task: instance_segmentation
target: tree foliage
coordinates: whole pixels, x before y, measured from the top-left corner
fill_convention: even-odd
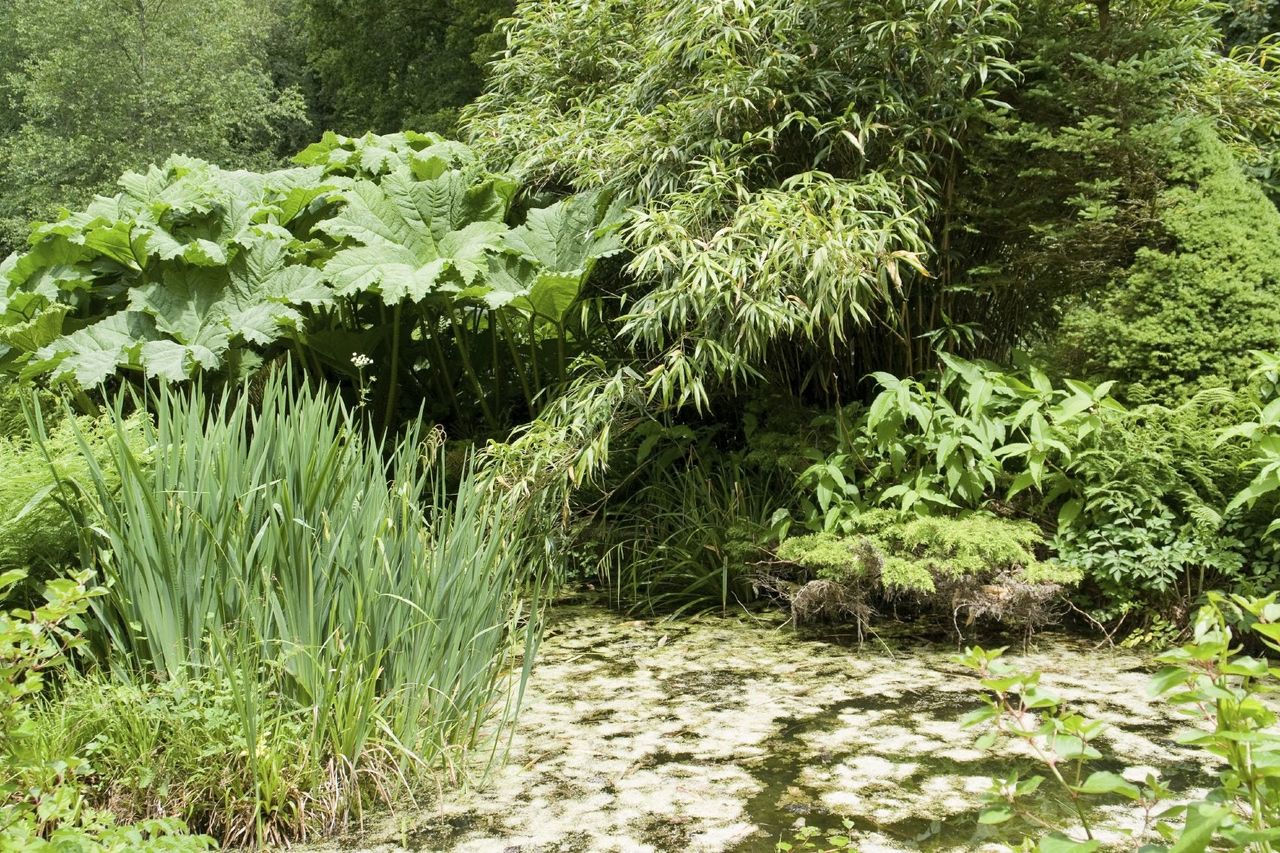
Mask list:
[[[0,111],[0,215],[7,223],[0,241],[18,245],[27,219],[52,215],[59,206],[83,204],[92,193],[107,189],[121,172],[165,159],[175,151],[236,166],[263,167],[275,161],[305,125],[305,109],[298,90],[278,87],[266,69],[263,51],[275,12],[267,5],[240,0],[93,0],[72,4],[40,0],[17,0],[0,8],[0,59],[6,70],[0,89],[6,108]]]
[[[884,2],[857,7],[823,0],[696,3],[673,0],[657,4],[521,3],[487,92],[467,112],[469,130],[482,155],[547,186],[617,187],[636,201],[619,336],[647,369],[647,385],[664,403],[706,406],[716,393],[762,376],[793,389],[849,395],[870,369],[910,373],[932,366],[935,345],[999,356],[1054,329],[1064,309],[1093,302],[1128,270],[1140,248],[1163,249],[1176,224],[1165,222],[1178,128],[1197,123],[1224,144],[1204,143],[1200,155],[1234,160],[1248,175],[1266,175],[1278,146],[1276,82],[1266,50],[1223,55],[1217,10],[1192,2],[1083,3],[1046,0],[1029,4]],[[1248,288],[1268,287],[1252,270]]]
[[[789,369],[810,380],[857,379],[870,352],[910,367],[918,351],[916,315],[933,286],[924,268],[940,237],[929,226],[945,207],[944,178],[975,117],[993,105],[995,83],[1011,72],[1004,56],[1016,27],[1010,4],[888,2],[856,8],[837,2],[671,2],[641,5],[620,2],[521,4],[489,89],[469,111],[471,136],[484,155],[496,162],[515,159],[519,173],[543,183],[617,187],[631,194],[639,208],[629,235],[633,287],[619,334],[652,366],[650,385],[666,402],[706,404],[716,385]]]
[[[1204,174],[1232,172],[1266,178],[1277,150],[1276,78],[1266,52],[1223,57],[1213,10],[1196,3],[1139,3],[1109,4],[1108,26],[1102,28],[1092,8],[1065,3],[1037,4],[1038,13],[1023,16],[1018,58],[1019,84],[1006,97],[1011,110],[991,118],[991,130],[967,152],[970,166],[959,187],[965,236],[956,247],[966,263],[959,281],[973,295],[962,304],[961,318],[980,325],[987,338],[982,351],[1000,358],[1009,347],[1053,335],[1063,314],[1085,306],[1110,315],[1112,291],[1129,278],[1139,251],[1166,252],[1188,235],[1187,206],[1186,193],[1203,193],[1197,182]],[[1197,296],[1197,281],[1182,281],[1184,319],[1198,329],[1211,328],[1216,319],[1205,314],[1213,285]],[[1268,289],[1268,273],[1256,263],[1247,269],[1223,270],[1225,276],[1244,274],[1238,286],[1249,292]],[[1205,339],[1170,328],[1165,342],[1193,361]],[[1115,351],[1084,352],[1060,368],[1065,372],[1101,369]],[[1129,359],[1160,359],[1142,350],[1155,344],[1128,337]],[[1210,343],[1198,372],[1226,369]],[[1242,175],[1229,192],[1258,199],[1258,188]],[[1263,228],[1249,236],[1263,255],[1269,236]],[[1269,216],[1265,203],[1240,214]],[[1117,367],[1111,378],[1139,378]],[[1203,230],[1201,238],[1211,240],[1217,226]],[[1224,263],[1220,257],[1204,259],[1212,267]]]
[[[1166,188],[1154,200],[1162,211],[1154,244],[1138,249],[1130,266],[1116,276],[1107,294],[1069,314],[1061,335],[1061,365],[1068,370],[1074,360],[1080,369],[1125,380],[1130,396],[1148,394],[1156,400],[1182,400],[1207,387],[1244,385],[1254,360],[1250,352],[1280,348],[1280,214],[1258,185],[1249,181],[1217,135],[1199,123],[1184,127],[1165,125],[1164,148],[1170,153],[1163,172]]]
[[[481,93],[485,64],[500,45],[493,27],[513,9],[509,0],[297,0],[296,15],[306,39],[304,54],[316,79],[315,105],[327,128],[348,134],[397,132],[408,128],[452,133],[458,109]]]

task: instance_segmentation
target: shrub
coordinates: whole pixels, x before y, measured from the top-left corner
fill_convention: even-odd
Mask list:
[[[9,851],[77,850],[85,853],[137,851],[193,851],[209,849],[212,842],[207,838],[186,835],[184,824],[172,819],[144,820],[132,825],[120,825],[111,813],[90,808],[82,791],[83,779],[93,772],[83,752],[41,750],[35,744],[45,735],[32,708],[45,689],[47,676],[65,673],[71,656],[83,643],[81,618],[100,589],[88,589],[89,572],[51,582],[45,588],[46,603],[32,611],[13,610],[0,613],[0,846]],[[0,574],[0,595],[25,577],[19,570]]]
[[[607,192],[578,195],[540,208],[514,204],[519,187],[509,175],[485,172],[467,147],[435,135],[407,133],[353,139],[330,133],[297,156],[300,167],[264,173],[227,170],[181,155],[120,179],[121,192],[33,227],[27,251],[0,261],[0,371],[70,382],[87,390],[122,378],[179,383],[196,376],[234,382],[256,372],[264,361],[290,351],[310,374],[363,384],[363,369],[377,362],[379,381],[371,390],[387,425],[399,423],[402,384],[416,391],[437,415],[472,424],[477,414],[491,431],[506,426],[509,406],[533,413],[538,392],[565,379],[569,357],[580,350],[582,317],[572,311],[597,260],[620,251],[621,209]]]
[[[1249,351],[1274,349],[1280,340],[1280,214],[1258,184],[1246,177],[1227,146],[1203,123],[1168,127],[1168,187],[1160,200],[1162,237],[1157,244],[1139,250],[1133,263],[1101,300],[1067,317],[1060,339],[1075,371],[1098,374],[1123,381],[1132,397],[1143,395],[1160,402],[1179,402],[1208,387],[1242,387],[1252,364]]]
[[[1076,454],[1066,471],[1073,484],[1071,494],[1079,513],[1059,526],[1053,543],[1061,561],[1083,568],[1101,592],[1100,615],[1117,615],[1152,604],[1165,605],[1178,600],[1191,603],[1207,589],[1224,587],[1256,594],[1271,588],[1280,574],[1276,548],[1263,537],[1267,521],[1263,512],[1237,512],[1227,501],[1243,485],[1242,468],[1248,456],[1239,445],[1221,446],[1221,430],[1243,418],[1250,396],[1244,388],[1233,391],[1206,391],[1173,408],[1149,403],[1109,417],[1092,446]]]
[[[1152,403],[1126,408],[1111,397],[1111,383],[1094,386],[1070,380],[1055,385],[1039,368],[1025,363],[1014,369],[944,355],[945,369],[935,377],[900,379],[883,373],[874,376],[881,389],[869,407],[850,406],[835,419],[833,449],[808,451],[813,463],[800,474],[796,509],[782,512],[776,531],[784,536],[796,525],[810,531],[850,534],[863,516],[885,506],[930,518],[981,509],[1036,519],[1051,531],[1058,564],[1082,571],[1092,584],[1097,617],[1112,620],[1146,604],[1175,608],[1217,585],[1258,593],[1280,576],[1277,548],[1263,538],[1266,506],[1249,513],[1236,512],[1227,499],[1243,486],[1241,471],[1250,451],[1218,440],[1222,428],[1243,418],[1252,398],[1246,389],[1209,389],[1172,408]],[[1241,429],[1260,439],[1267,429],[1245,425]]]
[[[869,602],[877,598],[906,601],[951,614],[966,613],[969,622],[986,616],[1011,625],[1033,627],[1054,618],[1059,590],[1080,582],[1080,572],[1040,560],[1035,550],[1043,550],[1043,535],[1035,525],[979,514],[955,518],[900,517],[880,509],[860,515],[847,534],[820,533],[788,538],[777,548],[777,559],[808,571],[813,579],[797,589],[790,600],[797,619],[844,613],[862,619],[870,614]]]

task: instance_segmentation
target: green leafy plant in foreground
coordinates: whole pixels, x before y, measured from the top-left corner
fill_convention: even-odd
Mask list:
[[[325,817],[328,768],[316,763],[308,745],[314,726],[291,704],[269,696],[257,710],[259,741],[251,746],[246,737],[241,694],[217,667],[208,667],[200,678],[164,681],[118,668],[112,673],[97,670],[70,674],[32,714],[38,735],[32,739],[32,753],[43,756],[84,755],[92,762],[93,774],[84,782],[83,797],[93,806],[108,809],[121,822],[160,815],[175,818],[230,845],[250,841],[258,812],[268,812],[281,823],[286,815],[294,821],[290,828]]]
[[[12,610],[0,613],[0,847],[7,851],[81,851],[85,853],[125,853],[129,851],[198,851],[213,846],[210,838],[187,835],[183,822],[172,819],[144,819],[133,825],[119,824],[110,812],[90,807],[84,791],[85,778],[93,772],[82,751],[50,754],[35,747],[43,734],[33,708],[48,687],[49,676],[66,673],[71,655],[84,646],[82,619],[93,599],[104,591],[88,587],[90,572],[84,572],[74,577],[50,581],[45,589],[46,603],[33,610]],[[21,570],[0,574],[0,596],[24,578]]]
[[[1217,785],[1202,802],[1180,802],[1155,773],[1134,768],[1122,774],[1090,769],[1090,763],[1103,757],[1095,745],[1105,726],[1067,709],[1056,695],[1041,686],[1040,672],[1021,672],[1002,659],[1002,650],[967,649],[957,660],[980,674],[985,706],[964,718],[965,726],[987,725],[977,746],[1012,755],[1010,744],[1017,743],[1048,773],[1024,776],[1016,771],[993,781],[980,822],[999,825],[1018,817],[1044,834],[1024,842],[1024,848],[1053,853],[1088,853],[1119,836],[1144,850],[1195,853],[1209,848],[1264,853],[1280,847],[1280,736],[1274,704],[1280,672],[1263,658],[1242,654],[1232,627],[1273,653],[1280,652],[1280,605],[1275,594],[1259,600],[1212,592],[1196,617],[1192,642],[1158,656],[1164,667],[1156,674],[1151,688],[1191,720],[1192,727],[1177,737],[1181,743],[1202,749],[1218,760]],[[1093,808],[1110,795],[1131,801],[1142,813],[1138,830],[1096,824]],[[1070,803],[1071,819],[1064,821],[1048,813],[1033,795],[1048,783]]]

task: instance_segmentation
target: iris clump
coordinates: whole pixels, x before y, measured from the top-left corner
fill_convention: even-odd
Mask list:
[[[225,840],[279,841],[339,825],[371,796],[384,800],[429,769],[457,768],[487,722],[511,707],[503,687],[515,645],[535,646],[538,620],[521,618],[531,564],[519,521],[466,466],[458,483],[447,486],[439,463],[439,435],[410,427],[395,444],[382,440],[332,394],[297,387],[287,371],[269,377],[258,394],[209,399],[199,391],[162,391],[151,400],[156,420],[129,418],[119,400],[109,416],[116,434],[106,461],[98,461],[89,432],[76,432],[88,471],[78,502],[88,547],[107,591],[95,601],[94,641],[104,661],[139,683],[140,700],[169,708],[161,716],[173,724],[189,691],[207,691],[230,716],[239,746],[230,764],[234,778],[206,786],[201,810]],[[112,730],[111,721],[89,713],[97,703],[70,702],[89,741]],[[230,812],[207,809],[215,789],[245,795]],[[107,706],[126,694],[96,688]],[[175,799],[201,803],[200,793]],[[159,753],[178,748],[172,738]],[[142,442],[130,437],[140,423]]]

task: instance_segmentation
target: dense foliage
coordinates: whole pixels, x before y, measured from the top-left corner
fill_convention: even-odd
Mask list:
[[[510,49],[496,66],[490,90],[469,109],[471,137],[486,155],[552,185],[615,186],[634,193],[639,210],[629,234],[631,296],[618,333],[657,368],[647,379],[666,399],[704,404],[719,384],[766,373],[771,386],[846,393],[873,369],[911,373],[929,365],[936,341],[996,355],[1049,326],[1077,299],[1099,293],[1128,270],[1137,249],[1191,228],[1162,223],[1163,207],[1181,196],[1170,184],[1195,182],[1208,168],[1227,177],[1234,168],[1218,137],[1251,169],[1265,165],[1275,129],[1274,84],[1252,56],[1228,59],[1218,53],[1214,20],[1200,4],[939,4],[891,3],[861,7],[851,22],[846,3],[532,4],[520,7]],[[1206,299],[1184,308],[1198,324],[1166,341],[1124,339],[1145,360],[1144,347],[1197,351],[1193,330],[1214,328]],[[1270,287],[1256,267],[1234,286],[1243,295]],[[1104,352],[1084,354],[1089,368],[1124,369]],[[1213,341],[1199,370],[1222,371]],[[1205,139],[1187,153],[1178,132]]]
[[[537,620],[514,626],[525,590],[537,596],[532,556],[521,527],[469,472],[448,492],[435,445],[413,430],[394,445],[382,443],[326,392],[292,391],[287,372],[268,379],[257,402],[242,394],[214,403],[199,393],[164,392],[155,400],[157,421],[142,420],[142,452],[125,439],[136,428],[115,405],[108,459],[119,480],[93,458],[87,434],[76,432],[89,468],[77,505],[91,565],[106,587],[94,604],[92,639],[100,655],[140,674],[142,695],[150,695],[152,681],[211,692],[210,735],[229,728],[248,752],[212,776],[190,775],[194,759],[176,747],[159,772],[176,774],[182,785],[171,793],[185,817],[231,841],[283,841],[343,822],[369,794],[385,798],[424,769],[458,758],[504,701],[499,685],[513,640],[533,650]],[[110,731],[111,717],[83,716],[99,705],[69,707],[77,748]],[[170,715],[181,714],[184,692],[162,689],[153,700]],[[147,785],[106,776],[103,796],[120,784],[139,798]],[[227,793],[221,809],[211,809],[207,799],[220,787]],[[129,694],[106,693],[102,701],[126,702]],[[106,690],[91,680],[68,689]],[[144,755],[134,754],[122,767],[132,770]]]
[[[125,4],[102,0],[73,4],[38,0],[18,0],[0,9],[0,59],[6,70],[0,89],[5,107],[0,113],[0,246],[20,246],[27,219],[51,217],[60,207],[84,204],[93,193],[109,188],[121,172],[161,160],[176,151],[237,166],[262,167],[289,150],[307,132],[305,111],[299,90],[278,86],[268,71],[263,53],[274,13],[264,4],[235,0],[139,0]]]
[[[6,850],[72,849],[94,853],[123,853],[127,851],[168,851],[172,853],[206,850],[214,845],[211,838],[186,835],[184,824],[172,818],[148,819],[129,825],[120,825],[110,811],[93,808],[86,797],[82,780],[93,772],[83,750],[61,752],[42,749],[36,704],[48,685],[47,678],[67,671],[77,650],[84,646],[83,619],[94,596],[102,594],[101,588],[88,588],[89,572],[50,582],[44,592],[46,601],[33,610],[11,610],[0,614],[0,798],[0,841]],[[0,593],[23,581],[23,572],[12,570],[0,574]]]
[[[113,442],[120,437],[139,453],[144,453],[138,417],[127,420],[123,435],[118,437],[108,422],[90,417],[62,418],[60,403],[45,400],[41,414],[47,431],[45,442],[34,441],[28,432],[23,408],[35,414],[36,400],[20,398],[22,393],[16,384],[0,385],[0,412],[9,416],[9,424],[0,435],[0,571],[24,571],[38,580],[45,580],[73,563],[78,555],[75,521],[59,499],[58,481],[65,479],[83,481],[88,475],[90,463],[84,451],[102,469],[109,484],[118,485],[118,475],[108,460]]]
[[[387,133],[409,128],[448,133],[454,129],[458,109],[476,97],[483,87],[485,63],[502,46],[494,25],[512,11],[512,0],[366,0],[356,3],[345,0],[295,0],[294,22],[305,34],[304,54],[316,82],[315,106],[325,127],[352,135],[368,131]]]
[[[1255,698],[1274,671],[1232,649],[1240,629],[1272,649],[1280,560],[1280,85],[1273,2],[1178,0],[654,0],[172,2],[16,0],[0,9],[0,243],[17,248],[0,262],[0,572],[0,592],[15,606],[49,589],[49,606],[0,618],[12,688],[0,736],[7,825],[31,848],[73,833],[86,845],[204,845],[170,817],[228,843],[282,843],[330,830],[442,769],[456,780],[517,704],[540,637],[543,593],[569,578],[603,582],[616,606],[674,613],[784,606],[797,624],[921,617],[952,633],[1036,629],[1059,618],[1134,644],[1194,634],[1161,683],[1177,705],[1215,708],[1204,745],[1226,762],[1220,791],[1143,832],[1240,846],[1273,831],[1273,718]],[[983,720],[1042,757],[1074,813],[1039,849],[1093,849],[1082,797],[1164,798],[1157,782],[1084,773],[1100,730],[979,649],[966,658],[993,694]],[[1048,778],[997,784],[986,821],[1046,818],[1022,803]],[[1265,762],[1251,765],[1232,744],[1248,740]]]
[[[1132,265],[1117,278],[1109,292],[1095,304],[1080,307],[1069,315],[1061,337],[1061,365],[1125,379],[1128,396],[1164,401],[1182,400],[1207,387],[1241,384],[1252,366],[1250,351],[1275,349],[1280,343],[1280,214],[1258,185],[1247,178],[1226,145],[1201,123],[1169,127],[1164,130],[1170,155],[1160,170],[1167,186],[1152,202],[1162,213],[1154,243],[1137,250]]]
[[[568,358],[584,346],[570,313],[596,260],[616,252],[619,213],[605,193],[584,194],[539,207],[517,202],[518,185],[509,177],[480,170],[468,148],[435,135],[410,134],[354,139],[330,134],[298,156],[300,167],[262,174],[228,171],[182,156],[121,179],[122,192],[33,229],[30,250],[0,264],[0,365],[28,376],[47,374],[92,389],[122,371],[173,382],[206,373],[234,379],[250,375],[268,358],[290,347],[314,376],[338,376],[362,384],[364,366],[375,363],[382,382],[373,390],[389,425],[398,423],[402,384],[418,399],[436,401],[428,413],[465,427],[477,421],[493,430],[512,421],[503,408],[514,405],[525,418],[537,409],[536,394],[563,379]]]

